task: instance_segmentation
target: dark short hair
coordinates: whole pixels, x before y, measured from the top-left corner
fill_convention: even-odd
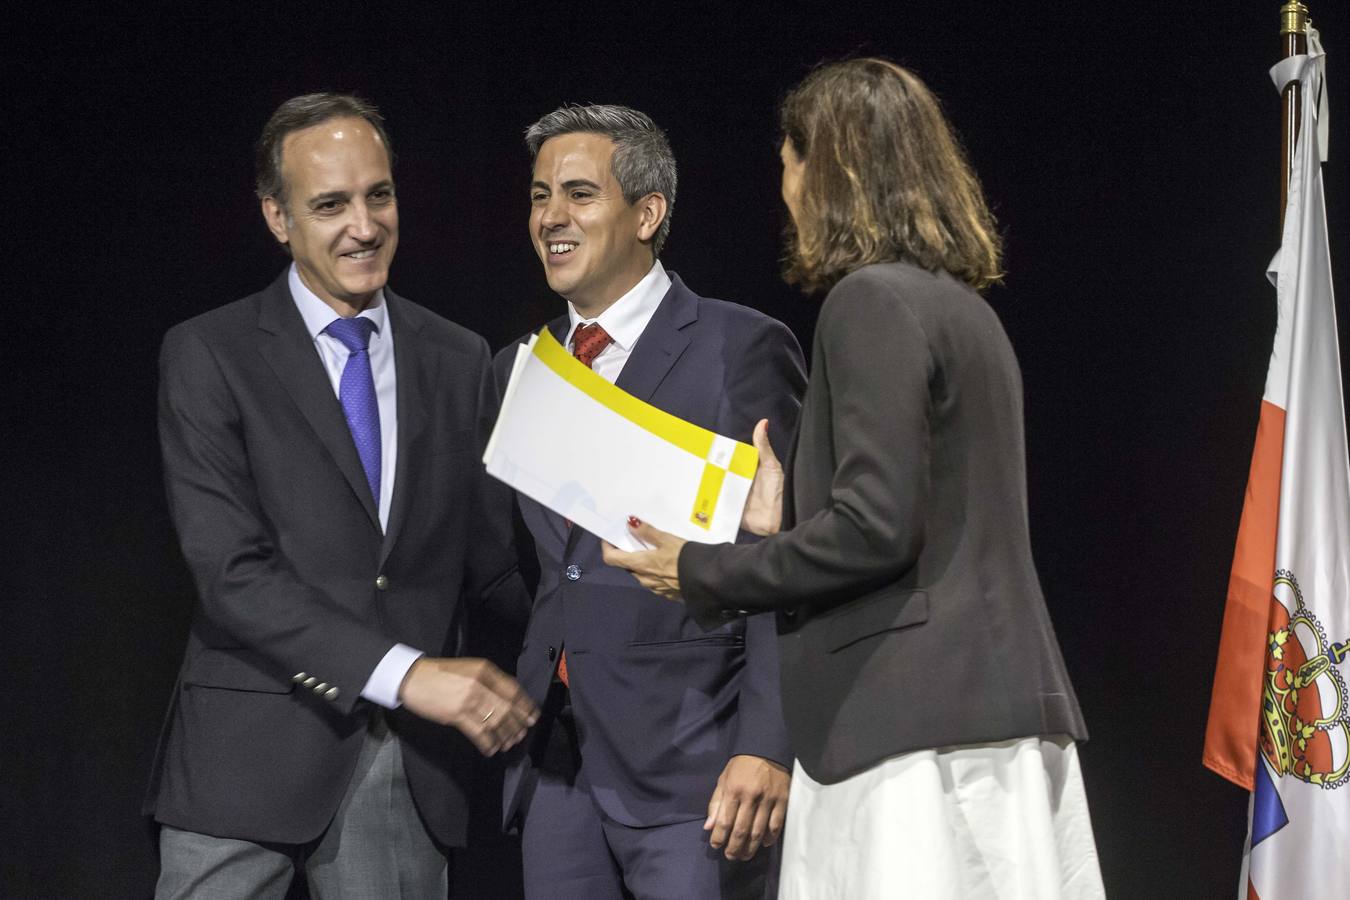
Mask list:
[[[829,64],[815,70],[788,94],[779,112],[783,136],[804,162],[797,223],[789,230],[785,278],[811,291],[826,290],[851,271],[873,263],[906,260],[931,271],[943,270],[979,290],[1001,279],[1001,241],[978,179],[933,94],[915,74],[890,61],[877,58],[859,58]]]
[[[287,135],[336,118],[360,118],[369,123],[378,135],[388,153],[391,169],[394,159],[392,146],[383,125],[383,119],[375,105],[357,96],[328,92],[297,96],[282,103],[272,115],[265,126],[257,143],[255,152],[256,192],[259,199],[272,197],[284,206],[287,188],[282,172],[282,147]]]
[[[625,201],[631,206],[649,193],[661,193],[666,199],[666,213],[653,239],[653,253],[658,256],[669,233],[677,185],[676,162],[665,133],[644,113],[619,105],[573,105],[560,107],[526,128],[525,140],[532,157],[536,158],[541,145],[550,138],[571,133],[593,133],[609,137],[616,145],[611,162],[611,170],[623,193]]]

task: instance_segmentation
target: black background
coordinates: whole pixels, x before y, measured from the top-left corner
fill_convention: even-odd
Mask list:
[[[1207,9],[1121,4],[893,3],[875,11],[843,4],[677,6],[634,2],[615,13],[586,3],[391,5],[267,4],[208,13],[185,7],[20,7],[8,13],[0,144],[4,149],[4,327],[6,516],[11,550],[5,594],[0,787],[4,897],[140,897],[150,893],[155,865],[138,803],[186,633],[192,594],[163,503],[154,419],[157,345],[169,325],[263,287],[284,265],[251,197],[251,145],[268,114],[287,96],[325,88],[358,92],[380,104],[394,139],[402,231],[392,286],[500,345],[563,309],[547,289],[526,236],[528,162],[520,131],[561,102],[619,102],[646,110],[669,132],[682,174],[665,262],[699,292],[751,304],[786,321],[808,347],[816,303],[780,283],[775,102],[817,62],[854,53],[883,54],[915,69],[939,95],[964,141],[1006,235],[1008,282],[990,293],[1024,369],[1033,542],[1048,601],[1093,737],[1081,754],[1106,884],[1112,897],[1230,897],[1236,889],[1247,796],[1199,765],[1231,551],[1274,325],[1274,298],[1263,271],[1277,244],[1279,102],[1265,70],[1279,57],[1277,0]],[[513,847],[481,823],[479,846],[460,859],[461,896],[509,896]],[[1346,234],[1343,128],[1334,129],[1326,175],[1331,234]],[[1312,10],[1333,52],[1350,46],[1350,16],[1325,0]],[[1346,122],[1345,91],[1331,91],[1331,122]]]

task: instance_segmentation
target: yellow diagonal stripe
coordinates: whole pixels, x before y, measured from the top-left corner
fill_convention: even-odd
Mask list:
[[[542,362],[571,385],[608,409],[647,431],[702,459],[707,459],[715,436],[714,432],[700,427],[642,401],[612,384],[576,359],[545,328],[540,331],[532,352]],[[747,479],[753,478],[757,462],[757,451],[752,446],[737,441],[728,470]]]
[[[537,358],[562,379],[606,408],[652,434],[699,458],[707,460],[715,439],[715,433],[679,418],[640,400],[612,384],[573,357],[546,328],[541,330],[532,351]],[[735,441],[729,467],[725,469],[710,462],[706,463],[689,519],[696,526],[706,530],[711,528],[726,472],[730,471],[747,479],[752,479],[757,465],[757,451],[750,445]]]
[[[705,468],[696,495],[694,507],[689,519],[694,525],[705,530],[710,530],[727,470],[708,462]]]

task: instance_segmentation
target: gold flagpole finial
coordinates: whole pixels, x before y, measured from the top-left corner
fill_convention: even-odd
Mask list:
[[[1306,34],[1309,22],[1308,17],[1308,7],[1298,0],[1289,0],[1281,8],[1281,34]]]

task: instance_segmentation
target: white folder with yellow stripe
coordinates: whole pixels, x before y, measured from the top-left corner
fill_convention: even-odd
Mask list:
[[[623,391],[575,359],[545,328],[520,347],[484,459],[488,473],[588,531],[623,549],[641,548],[625,523],[630,514],[684,539],[709,543],[734,541],[757,464],[757,451],[751,446],[717,434],[665,412]]]

